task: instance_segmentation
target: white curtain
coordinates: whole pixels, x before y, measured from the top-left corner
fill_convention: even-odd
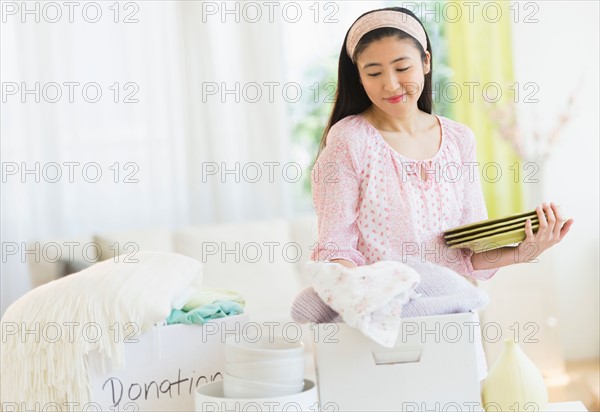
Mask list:
[[[127,3],[136,5],[125,8],[122,2],[117,23],[111,2],[99,2],[103,17],[96,23],[87,22],[77,8],[71,24],[64,6],[62,20],[51,24],[54,12],[48,8],[38,24],[32,15],[8,15],[2,25],[1,61],[3,92],[1,136],[2,180],[2,311],[30,287],[23,256],[23,242],[83,236],[95,233],[157,227],[175,228],[198,223],[288,216],[292,213],[289,179],[282,179],[282,170],[289,161],[289,133],[286,121],[285,100],[280,97],[283,83],[280,25],[277,21],[267,24],[237,23],[231,17],[223,24],[218,16],[203,22],[203,2],[173,1]],[[253,104],[256,88],[246,86],[251,81],[263,86],[262,93],[267,93],[264,82],[280,83],[272,103],[266,96]],[[238,82],[241,99],[237,103],[234,95],[202,95],[216,83],[220,88],[233,89]],[[40,102],[34,94],[21,95],[22,88],[33,89],[39,83]],[[69,86],[75,81],[73,101],[69,101]],[[85,101],[94,99],[98,89],[103,93],[96,103]],[[123,23],[127,15],[138,22]],[[267,179],[266,174],[275,170],[274,179]],[[255,184],[257,170],[264,175]],[[293,167],[287,173],[293,177]]]

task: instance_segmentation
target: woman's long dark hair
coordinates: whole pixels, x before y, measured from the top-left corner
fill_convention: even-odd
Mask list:
[[[326,145],[326,138],[330,128],[340,120],[347,116],[361,113],[369,107],[372,103],[360,82],[360,76],[356,65],[348,56],[346,45],[349,29],[346,35],[341,49],[338,66],[338,81],[335,99],[331,114],[321,139],[317,157]],[[423,89],[417,103],[419,110],[432,114],[432,84],[433,58],[430,41],[423,25],[414,13],[407,9],[399,7],[388,7],[367,12],[360,16],[357,20],[367,14],[383,10],[391,10],[407,14],[415,18],[422,26],[427,39],[427,50],[430,54],[430,71],[425,76]],[[383,38],[394,37],[411,40],[416,48],[420,51],[422,62],[426,59],[425,51],[417,40],[400,29],[385,27],[371,31],[362,37],[355,48],[354,57],[358,56],[370,43]]]

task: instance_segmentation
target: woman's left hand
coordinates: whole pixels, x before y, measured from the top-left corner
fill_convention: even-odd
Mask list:
[[[574,221],[570,219],[565,222],[560,213],[557,206],[553,203],[544,203],[540,206],[536,207],[536,211],[539,219],[539,227],[536,233],[533,233],[531,219],[527,219],[525,227],[526,237],[524,241],[519,244],[516,255],[517,263],[529,262],[536,259],[540,254],[554,245],[560,242],[569,231]]]

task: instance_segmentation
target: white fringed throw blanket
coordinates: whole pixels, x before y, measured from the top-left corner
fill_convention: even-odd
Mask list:
[[[2,319],[0,401],[3,406],[10,405],[21,410],[30,410],[56,404],[63,410],[81,410],[90,401],[87,354],[97,352],[114,367],[119,367],[123,360],[123,339],[136,337],[167,317],[173,308],[181,308],[192,292],[202,282],[202,264],[195,260],[175,253],[140,252],[126,261],[124,256],[98,263],[80,272],[46,284],[34,289],[19,299],[7,309]]]

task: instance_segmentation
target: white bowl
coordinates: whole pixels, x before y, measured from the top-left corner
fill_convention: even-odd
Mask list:
[[[244,379],[268,383],[276,383],[293,385],[298,384],[304,381],[304,374],[305,370],[304,357],[276,360],[275,361],[235,363],[225,362],[225,372],[233,376]]]
[[[227,373],[223,373],[223,391],[226,398],[270,398],[297,394],[303,391],[304,381],[292,385],[263,382],[244,379],[233,376]]]
[[[226,340],[225,349],[225,361],[231,363],[256,362],[270,361],[286,359],[302,358],[304,353],[304,345],[301,341],[297,342],[291,342],[282,337],[264,337],[255,342],[245,340],[243,336],[236,336],[230,337]]]
[[[222,411],[253,411],[257,410],[278,412],[285,411],[318,411],[318,399],[317,388],[314,382],[309,380],[305,380],[302,392],[292,395],[273,398],[254,398],[250,399],[246,398],[228,398],[224,397],[223,388],[223,381],[218,381],[206,384],[201,386],[196,389],[195,400],[195,412]]]

